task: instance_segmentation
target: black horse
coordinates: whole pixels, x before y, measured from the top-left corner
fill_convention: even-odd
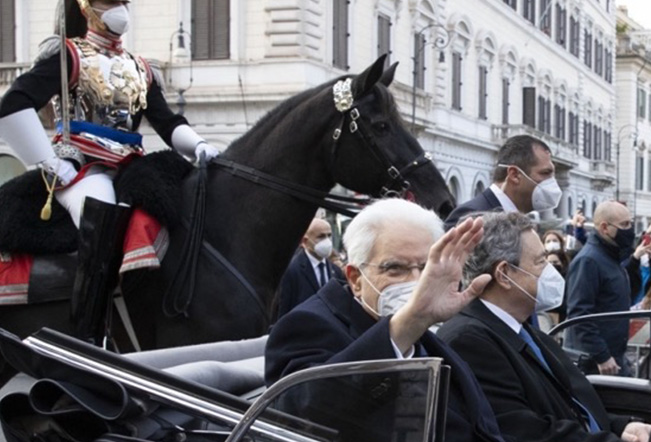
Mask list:
[[[136,271],[125,274],[121,288],[142,348],[158,348],[220,340],[254,337],[265,333],[269,325],[269,311],[276,287],[298,244],[320,204],[316,200],[306,201],[294,193],[259,185],[269,176],[304,189],[323,192],[332,189],[336,183],[357,192],[377,197],[408,192],[423,206],[433,209],[443,218],[453,209],[454,201],[441,175],[403,124],[387,86],[392,82],[396,64],[384,71],[384,55],[360,75],[343,77],[306,91],[287,100],[266,115],[247,133],[233,143],[219,159],[219,164],[211,164],[207,171],[203,227],[197,227],[195,194],[202,171],[196,170],[185,180],[182,212],[187,218],[170,234],[171,242],[160,271]],[[4,320],[8,322],[12,310],[35,329],[47,325],[67,332],[68,302],[54,302],[39,306],[2,307]],[[188,266],[189,259],[192,272],[187,280],[181,279],[180,290],[166,294],[167,287],[179,266]],[[193,242],[199,251],[196,260],[183,252]],[[261,175],[251,181],[241,178],[248,172]]]

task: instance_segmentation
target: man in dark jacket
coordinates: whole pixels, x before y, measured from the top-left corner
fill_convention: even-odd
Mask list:
[[[456,207],[445,221],[445,229],[448,230],[467,214],[476,212],[499,211],[528,213],[533,210],[544,210],[555,208],[560,200],[562,192],[554,177],[555,167],[552,161],[550,149],[543,141],[527,135],[518,135],[508,139],[500,149],[497,156],[497,162],[493,175],[493,184],[481,194],[469,201]]]
[[[648,441],[651,426],[638,422],[631,422],[631,417],[616,417],[607,413],[596,392],[586,378],[573,364],[553,339],[528,325],[525,320],[535,311],[543,311],[553,308],[562,302],[564,285],[563,278],[545,259],[545,250],[529,219],[520,213],[496,213],[484,215],[484,238],[468,259],[464,271],[464,280],[489,272],[493,278],[480,296],[439,329],[438,335],[454,349],[470,366],[487,396],[495,413],[502,433],[519,441],[575,441],[600,442],[625,440]]]
[[[629,310],[631,303],[631,290],[625,269],[620,264],[633,253],[634,230],[629,209],[617,201],[606,201],[597,206],[594,215],[595,232],[590,235],[586,244],[572,261],[567,275],[568,287],[568,318],[590,314]],[[598,373],[612,375],[618,374],[626,376],[630,374],[630,367],[624,355],[628,339],[628,320],[580,324],[568,330],[567,346],[586,353],[597,365]]]
[[[333,279],[315,295],[280,319],[270,333],[266,350],[265,379],[269,385],[284,376],[309,367],[344,362],[429,356],[442,357],[451,368],[451,383],[447,412],[446,441],[502,441],[492,410],[468,367],[451,349],[427,329],[434,324],[448,318],[469,302],[490,279],[485,275],[478,277],[465,292],[458,292],[462,266],[467,255],[481,238],[482,230],[481,220],[468,219],[439,239],[443,233],[440,219],[435,214],[404,200],[390,199],[380,201],[366,208],[356,216],[347,229],[343,240],[350,260],[345,270],[348,285]],[[343,404],[351,398],[344,391],[333,392]],[[306,403],[323,400],[321,396],[306,399]],[[383,421],[369,416],[371,422]]]

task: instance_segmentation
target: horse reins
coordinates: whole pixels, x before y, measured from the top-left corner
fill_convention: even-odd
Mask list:
[[[352,78],[347,78],[337,82],[333,87],[333,92],[335,107],[342,115],[342,121],[333,133],[333,147],[331,159],[333,169],[335,160],[343,127],[347,116],[351,119],[348,129],[351,134],[358,133],[372,154],[384,167],[389,178],[380,191],[382,197],[402,197],[411,187],[410,182],[405,178],[421,166],[431,163],[431,155],[425,152],[399,170],[394,166],[384,151],[380,148],[366,125],[360,118],[360,113],[355,103],[352,91]]]

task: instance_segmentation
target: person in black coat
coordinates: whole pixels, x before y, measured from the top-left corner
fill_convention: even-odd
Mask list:
[[[589,314],[630,310],[631,303],[631,289],[625,269],[622,264],[633,252],[634,230],[629,209],[621,203],[614,201],[605,201],[597,206],[594,216],[595,232],[589,235],[587,243],[571,262],[567,276],[568,292],[568,319]],[[566,344],[570,348],[586,353],[592,362],[594,372],[602,374],[626,376],[630,374],[630,365],[625,357],[629,330],[628,320],[613,320],[580,324],[568,330]]]
[[[340,268],[328,259],[332,251],[332,230],[330,224],[325,219],[315,218],[311,223],[301,242],[301,247],[293,257],[281,280],[277,296],[278,307],[277,318],[282,316],[314,294],[332,278],[344,279],[344,275]]]
[[[441,222],[435,214],[405,200],[391,199],[380,201],[366,208],[351,222],[343,238],[350,260],[345,270],[347,283],[333,279],[315,295],[280,319],[271,331],[265,353],[265,378],[268,386],[285,376],[305,368],[343,362],[428,356],[442,357],[451,368],[450,398],[447,410],[446,441],[502,441],[492,410],[467,365],[445,344],[427,329],[434,324],[448,318],[469,302],[490,279],[480,275],[465,292],[457,292],[463,262],[481,236],[481,220],[468,219],[434,243],[442,234]],[[311,404],[324,398],[317,396],[301,398],[301,403]],[[342,392],[332,391],[344,404],[349,398]],[[373,422],[384,421],[376,416]]]
[[[563,194],[554,177],[555,169],[551,156],[551,150],[543,141],[527,135],[518,135],[508,139],[500,149],[497,156],[497,162],[493,175],[493,184],[481,194],[470,200],[456,207],[445,220],[445,229],[448,230],[466,215],[478,212],[499,211],[528,213],[533,210],[544,210],[555,208]]]
[[[455,350],[470,366],[493,407],[502,433],[519,441],[590,441],[649,440],[651,426],[638,422],[633,422],[631,417],[609,415],[588,380],[573,364],[554,340],[526,323],[526,318],[536,311],[544,311],[561,304],[564,285],[563,279],[545,259],[545,250],[529,218],[519,213],[484,214],[484,238],[469,258],[464,269],[464,280],[489,271],[493,278],[480,296],[442,326],[437,334]]]

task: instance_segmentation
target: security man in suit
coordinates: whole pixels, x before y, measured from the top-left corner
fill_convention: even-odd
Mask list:
[[[531,222],[524,214],[516,213],[490,213],[484,215],[484,237],[469,257],[464,268],[464,280],[469,281],[479,275],[490,273],[493,279],[484,289],[482,294],[441,327],[437,334],[455,350],[470,366],[490,402],[503,435],[519,441],[648,441],[651,426],[627,417],[608,414],[594,389],[586,378],[570,360],[555,340],[526,323],[526,319],[535,311],[545,311],[561,305],[564,289],[564,279],[545,258],[545,250]]]
[[[555,171],[550,149],[543,141],[527,135],[518,135],[508,139],[500,149],[497,156],[497,162],[493,175],[493,184],[481,194],[469,201],[456,207],[445,221],[445,229],[448,230],[467,214],[476,212],[495,211],[516,212],[527,213],[533,210],[541,211],[556,208],[563,193],[554,177]]]
[[[282,316],[314,294],[332,278],[344,279],[344,275],[340,268],[328,259],[332,251],[332,230],[330,225],[326,220],[319,218],[314,218],[301,241],[301,247],[290,263],[281,281],[278,296],[278,319]]]

